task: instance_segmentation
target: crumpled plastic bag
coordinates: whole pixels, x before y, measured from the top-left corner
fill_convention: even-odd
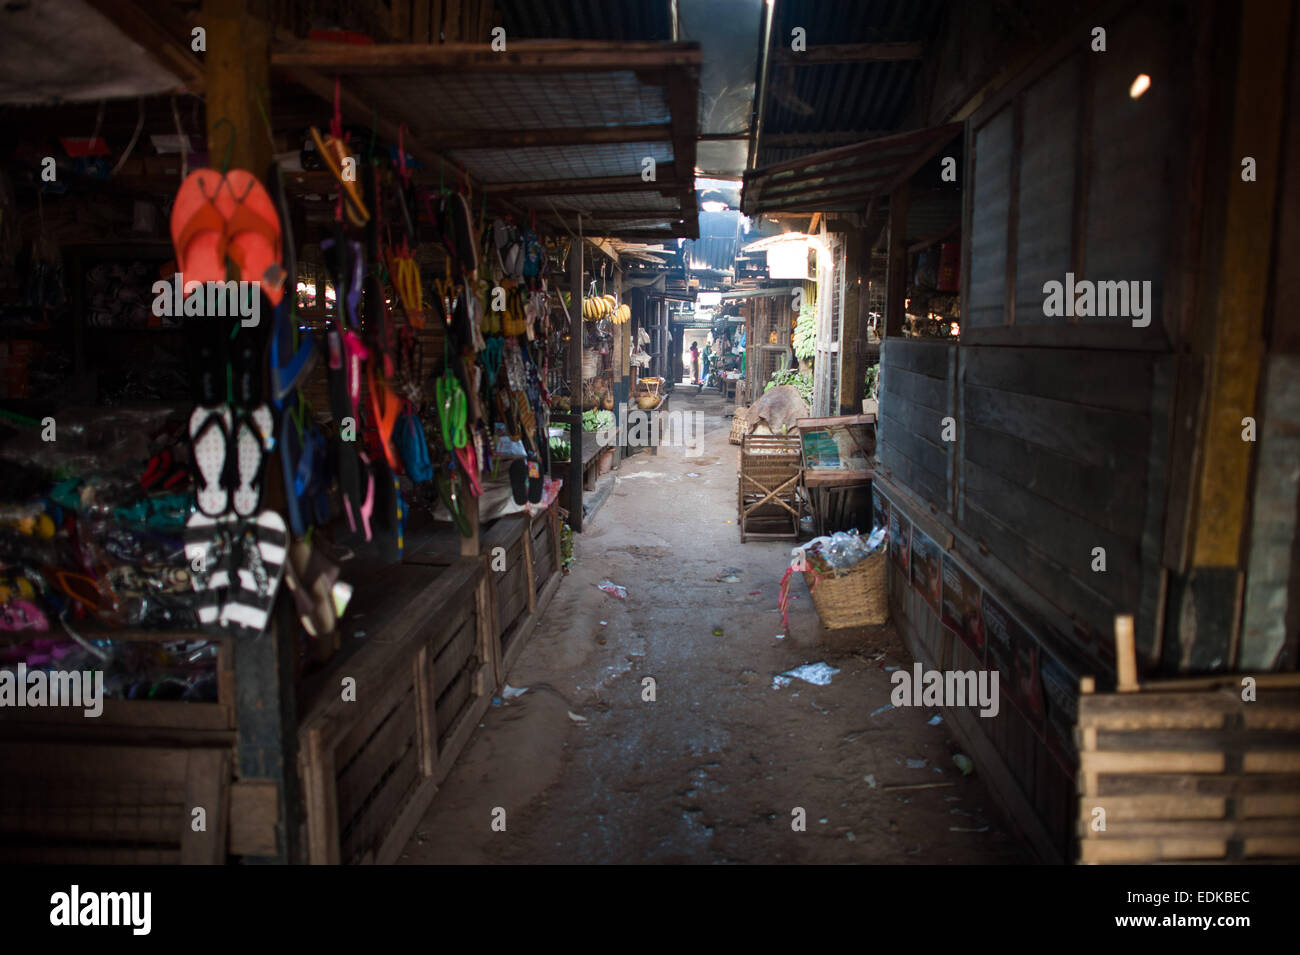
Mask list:
[[[785,434],[794,429],[797,419],[810,416],[809,408],[796,386],[783,385],[772,388],[750,406],[747,412],[747,433],[753,433],[760,424],[767,426],[773,434]]]

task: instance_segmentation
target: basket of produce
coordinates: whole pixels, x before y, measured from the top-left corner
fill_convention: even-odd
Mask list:
[[[643,410],[650,410],[656,408],[662,401],[661,389],[663,382],[663,378],[653,377],[646,377],[637,380],[634,399],[638,407]]]
[[[601,409],[584,411],[582,418],[583,430],[589,432],[607,430],[615,426],[615,418],[612,411]]]

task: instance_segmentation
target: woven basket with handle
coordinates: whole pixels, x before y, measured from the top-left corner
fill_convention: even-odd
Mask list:
[[[833,570],[816,554],[809,558],[809,569],[803,575],[822,623],[828,630],[862,626],[879,626],[888,621],[887,574],[888,551],[881,551],[868,557],[846,570]]]

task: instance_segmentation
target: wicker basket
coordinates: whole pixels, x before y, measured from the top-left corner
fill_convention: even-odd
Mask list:
[[[809,559],[811,569],[803,574],[814,604],[823,625],[828,629],[883,625],[888,619],[887,576],[887,550],[871,555],[846,571],[834,571],[816,556]]]
[[[746,418],[747,406],[737,405],[735,409],[730,431],[729,442],[732,444],[741,445],[746,428]]]

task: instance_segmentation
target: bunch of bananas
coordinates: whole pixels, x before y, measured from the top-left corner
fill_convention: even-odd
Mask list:
[[[615,311],[617,307],[617,301],[614,295],[608,294],[603,296],[583,299],[583,315],[585,321],[595,321],[610,317]]]
[[[630,308],[627,304],[621,304],[613,311],[612,319],[615,325],[624,324],[630,322],[631,315]]]

